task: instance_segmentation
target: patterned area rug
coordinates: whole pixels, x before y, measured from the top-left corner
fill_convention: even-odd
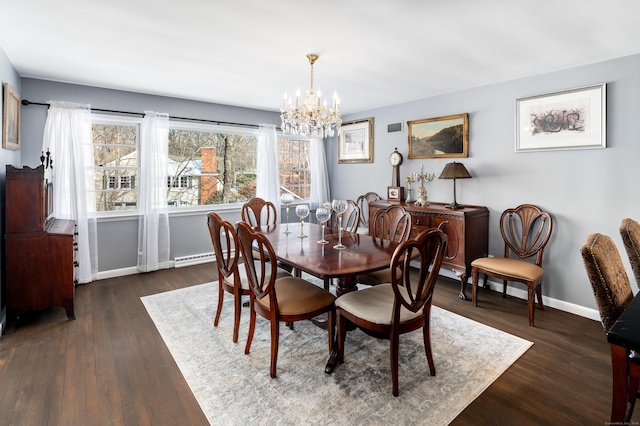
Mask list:
[[[399,398],[392,397],[388,340],[377,340],[356,329],[348,333],[345,345],[345,360],[330,376],[324,373],[328,352],[326,332],[308,321],[296,322],[293,331],[282,325],[276,379],[269,376],[270,348],[269,324],[259,316],[250,355],[244,355],[244,349],[248,327],[248,308],[243,308],[239,343],[232,343],[233,308],[231,295],[225,294],[224,309],[218,327],[212,327],[217,299],[217,284],[209,283],[144,297],[143,302],[210,423],[214,425],[291,425],[312,424],[351,425],[358,424],[377,425],[402,424],[447,425],[530,347],[532,343],[436,307],[432,309],[431,333],[436,375],[430,376],[420,330],[400,336]]]

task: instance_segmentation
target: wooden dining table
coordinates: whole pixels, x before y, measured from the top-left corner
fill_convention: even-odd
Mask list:
[[[345,248],[341,249],[334,248],[339,242],[340,234],[337,229],[325,228],[324,238],[329,242],[325,245],[317,242],[322,239],[322,229],[321,225],[306,222],[303,227],[304,238],[300,238],[300,224],[291,224],[287,225],[279,225],[254,228],[267,237],[274,249],[278,261],[293,268],[297,272],[302,271],[323,280],[337,278],[336,295],[339,296],[348,292],[357,290],[356,276],[360,274],[384,269],[389,267],[391,258],[398,244],[387,240],[375,240],[370,235],[347,232],[342,232],[341,241]],[[325,373],[331,373],[337,364],[337,343],[334,348],[325,368]],[[287,227],[291,234],[284,233]]]

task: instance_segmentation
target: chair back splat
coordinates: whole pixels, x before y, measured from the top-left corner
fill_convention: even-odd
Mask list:
[[[356,204],[360,211],[360,225],[367,227],[369,226],[369,203],[373,201],[378,201],[382,199],[377,193],[373,192],[367,192],[367,193],[358,197],[356,201]]]
[[[640,224],[634,220],[626,217],[622,222],[619,231],[632,268],[633,273],[637,284],[640,288]]]
[[[277,212],[274,204],[261,198],[255,197],[250,200],[242,206],[241,213],[242,221],[243,221],[253,227],[276,225],[277,221]]]

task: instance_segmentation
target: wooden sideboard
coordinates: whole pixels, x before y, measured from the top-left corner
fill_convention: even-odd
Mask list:
[[[461,280],[460,299],[466,299],[465,289],[471,270],[471,262],[478,258],[488,256],[488,244],[489,212],[487,208],[482,206],[466,206],[462,209],[454,210],[446,208],[446,203],[432,202],[427,206],[417,206],[413,203],[387,200],[382,200],[369,203],[369,217],[370,223],[376,211],[383,209],[391,205],[402,205],[412,216],[412,238],[427,228],[440,228],[448,237],[447,250],[442,267],[452,269]]]
[[[76,232],[76,223],[71,220],[62,220],[51,217],[51,188],[44,179],[44,165],[33,169],[26,167],[21,169],[7,166],[6,180],[5,227],[6,288],[7,306],[7,333],[12,332],[19,317],[27,311],[42,310],[52,306],[63,306],[69,319],[74,319],[75,276],[77,244],[75,240]]]

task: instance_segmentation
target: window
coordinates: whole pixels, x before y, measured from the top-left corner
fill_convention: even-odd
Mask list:
[[[92,117],[92,130],[94,165],[94,187],[96,198],[96,211],[135,210],[138,192],[135,186],[135,178],[138,172],[137,154],[139,135],[139,119],[128,119],[124,117],[114,117],[94,115]]]
[[[244,203],[256,195],[257,130],[192,123],[171,122],[168,143],[167,198],[169,207],[189,207],[215,204]],[[136,210],[138,187],[137,179],[139,168],[137,153],[141,119],[92,114],[96,203],[96,211],[103,212],[121,210]],[[310,150],[309,141],[284,137],[278,137],[278,155],[281,190],[293,193],[296,201],[308,199],[310,195]]]
[[[295,200],[302,200],[310,198],[310,180],[311,176],[310,169],[310,143],[308,140],[292,139],[283,137],[279,137],[278,142],[278,158],[280,173],[280,177],[281,193],[286,191],[293,194]]]

